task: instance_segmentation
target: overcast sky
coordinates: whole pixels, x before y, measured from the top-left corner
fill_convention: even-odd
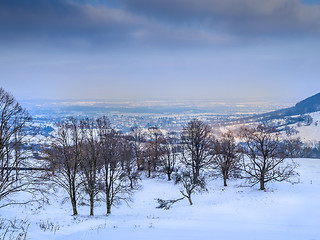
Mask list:
[[[99,0],[0,0],[0,85],[19,99],[129,99],[140,100],[153,98],[170,99],[253,100],[296,101],[320,92],[320,5],[319,1],[283,0]]]

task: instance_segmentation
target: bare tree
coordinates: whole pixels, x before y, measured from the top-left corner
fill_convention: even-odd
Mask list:
[[[161,153],[160,150],[160,145],[163,140],[163,135],[160,129],[156,127],[149,127],[148,130],[150,138],[150,140],[149,142],[152,149],[151,154],[151,160],[153,171],[156,171],[157,169],[158,164],[160,161],[160,157]]]
[[[80,121],[74,118],[70,118],[70,119],[63,122],[57,124],[57,128],[58,127],[56,136],[53,141],[51,147],[45,150],[47,154],[46,161],[47,159],[47,166],[51,171],[49,176],[52,181],[62,187],[67,193],[70,199],[73,211],[73,215],[77,215],[77,201],[81,184],[79,176],[80,170],[81,158],[83,141],[83,137],[82,132],[80,128]]]
[[[152,163],[154,158],[153,154],[154,154],[153,148],[153,144],[150,142],[146,142],[148,143],[144,144],[143,152],[143,156],[144,160],[146,166],[145,167],[147,171],[147,175],[150,179],[151,176],[152,168]]]
[[[290,138],[283,141],[283,147],[285,150],[287,156],[291,158],[294,158],[301,157],[303,149],[303,144],[300,139],[301,138]]]
[[[260,190],[265,190],[265,184],[271,181],[282,181],[287,180],[292,177],[297,176],[297,173],[294,171],[297,165],[293,161],[289,162],[284,161],[287,157],[281,145],[281,141],[279,139],[279,132],[277,132],[275,128],[265,125],[259,125],[252,127],[245,127],[241,129],[241,138],[244,140],[245,144],[244,152],[247,157],[243,162],[242,166],[247,178],[252,185],[260,183]]]
[[[18,175],[19,169],[26,167],[24,160],[27,154],[28,149],[26,146],[28,141],[27,136],[27,128],[32,119],[25,109],[22,108],[12,95],[0,88],[0,202],[5,199],[7,200],[5,204],[0,203],[0,207],[16,202],[9,198],[12,195],[20,191],[26,191],[29,187],[30,183],[31,182],[24,178],[29,177],[25,174]]]
[[[220,170],[222,174],[224,183],[224,186],[227,186],[227,179],[229,179],[229,175],[231,171],[234,171],[238,169],[239,155],[239,153],[237,145],[235,142],[234,137],[231,131],[230,130],[223,134],[221,138],[216,140],[214,146],[215,159],[215,163]]]
[[[157,208],[162,208],[168,210],[175,203],[184,199],[188,199],[190,205],[193,205],[192,196],[193,194],[197,192],[201,192],[207,190],[206,188],[206,184],[205,177],[200,175],[198,177],[196,181],[194,181],[194,178],[192,173],[189,168],[189,170],[184,170],[174,175],[175,184],[181,185],[182,189],[180,192],[183,197],[176,199],[165,200],[160,198],[156,199],[159,205],[158,204]]]
[[[195,183],[200,175],[200,170],[205,168],[212,164],[213,158],[213,138],[210,126],[206,123],[196,119],[194,119],[187,124],[183,129],[181,134],[182,146],[182,161],[186,166],[191,167],[192,173],[193,178]]]
[[[141,170],[145,170],[145,167],[143,153],[143,143],[146,141],[142,130],[140,127],[132,127],[131,130],[131,134],[133,138],[134,148],[134,153],[138,170],[141,171]]]
[[[163,144],[161,152],[162,152],[161,157],[161,161],[163,165],[164,171],[167,175],[169,182],[171,179],[171,174],[174,172],[176,164],[178,158],[178,154],[181,149],[180,150],[179,140],[176,132],[169,132],[165,138],[165,143]]]
[[[81,175],[83,180],[85,192],[89,195],[90,215],[93,216],[94,214],[94,205],[96,196],[98,195],[101,189],[101,182],[98,177],[98,173],[102,168],[102,162],[100,154],[101,154],[100,147],[98,142],[97,131],[97,127],[96,123],[94,119],[86,119],[81,122],[81,126],[83,134],[84,140],[82,145],[81,154],[81,164],[80,162],[81,170]]]
[[[287,125],[284,127],[284,130],[286,134],[288,137],[298,134],[298,130],[294,127],[291,127]]]
[[[140,175],[136,165],[136,160],[134,156],[134,149],[132,145],[128,140],[123,137],[121,137],[119,143],[120,159],[122,166],[122,168],[130,183],[130,188],[133,189],[139,179]]]
[[[195,182],[194,178],[193,173],[189,171],[182,171],[181,173],[177,174],[175,178],[175,182],[176,184],[180,184],[183,188],[184,189],[180,191],[183,196],[188,199],[190,205],[193,205],[192,198],[192,194],[196,192],[200,192],[204,190],[206,190],[206,184],[205,177],[200,175],[197,178]]]
[[[127,180],[128,179],[124,170],[123,167],[120,155],[120,146],[119,142],[121,137],[121,133],[111,128],[109,121],[106,117],[102,117],[97,120],[98,124],[98,133],[100,140],[99,140],[101,147],[101,155],[103,162],[104,166],[102,170],[103,177],[104,181],[104,195],[106,202],[107,214],[110,214],[112,206],[122,200],[126,201],[128,196],[130,193],[130,187]]]

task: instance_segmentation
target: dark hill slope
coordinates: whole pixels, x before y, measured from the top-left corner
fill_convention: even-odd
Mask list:
[[[276,119],[280,119],[285,117],[289,117],[297,115],[301,115],[310,113],[320,111],[320,93],[305,99],[299,102],[294,106],[292,107],[279,110],[263,114],[260,114],[253,117],[253,119],[262,121],[266,121]]]
[[[303,114],[305,113],[309,113],[313,112],[320,111],[320,93],[317,94],[297,103],[294,108],[295,108],[297,112],[299,112]]]

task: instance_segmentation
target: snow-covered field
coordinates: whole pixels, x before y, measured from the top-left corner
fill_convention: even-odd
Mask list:
[[[51,197],[50,203],[40,209],[30,206],[14,206],[1,209],[0,214],[2,218],[11,219],[28,219],[30,224],[27,237],[32,240],[55,239],[63,240],[100,239],[146,239],[150,240],[165,239],[217,239],[274,240],[279,239],[315,240],[320,239],[320,159],[295,159],[300,165],[297,170],[300,175],[300,183],[295,185],[285,182],[267,184],[267,192],[259,191],[257,186],[252,188],[243,186],[244,182],[240,180],[229,181],[229,187],[223,187],[221,179],[212,180],[208,187],[209,191],[202,194],[194,195],[193,199],[194,205],[189,207],[188,201],[184,200],[177,203],[169,210],[157,209],[155,198],[171,199],[180,197],[179,187],[163,179],[155,178],[151,179],[143,178],[140,189],[135,192],[129,205],[123,204],[113,210],[111,215],[105,216],[105,207],[102,201],[95,211],[96,216],[88,217],[89,207],[84,205],[79,208],[80,215],[76,217],[71,216],[71,209],[68,201],[64,201],[62,192],[57,192],[56,197]]]
[[[320,129],[320,112],[315,112],[310,114],[313,120],[311,124],[312,125],[307,126],[301,125],[303,126],[298,126],[298,124],[294,124],[293,126],[298,130],[298,134],[293,136],[294,137],[300,137],[300,139],[304,142],[310,141],[314,142],[318,142],[319,141]]]

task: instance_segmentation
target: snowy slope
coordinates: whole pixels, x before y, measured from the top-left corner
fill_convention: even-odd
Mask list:
[[[27,218],[30,222],[28,239],[55,239],[59,240],[104,239],[156,239],[217,239],[274,240],[295,239],[299,240],[306,239],[320,240],[320,159],[297,159],[300,165],[299,170],[301,183],[293,185],[286,182],[269,184],[267,192],[259,191],[257,187],[252,188],[244,187],[244,182],[240,180],[229,181],[229,187],[223,187],[221,179],[212,180],[209,185],[209,192],[193,196],[194,206],[189,206],[187,200],[179,201],[169,210],[156,209],[157,203],[154,198],[172,199],[180,197],[179,188],[163,179],[144,179],[141,183],[141,189],[135,192],[130,206],[125,204],[113,209],[113,213],[109,216],[104,216],[104,203],[97,207],[95,217],[88,217],[89,208],[85,206],[80,207],[80,216],[75,218],[71,216],[71,209],[68,202],[63,203],[62,193],[57,192],[57,197],[51,197],[51,205],[46,205],[41,209],[32,211],[27,207],[9,207],[1,210],[2,217],[13,219],[17,217],[21,219]],[[55,226],[55,230],[45,232],[38,226],[42,223],[51,223]]]
[[[313,120],[311,125],[309,126],[301,125],[297,124],[291,125],[293,126],[298,130],[298,134],[293,136],[294,137],[300,137],[300,138],[303,142],[312,141],[312,142],[316,141],[320,141],[320,112],[315,112],[310,114]]]

